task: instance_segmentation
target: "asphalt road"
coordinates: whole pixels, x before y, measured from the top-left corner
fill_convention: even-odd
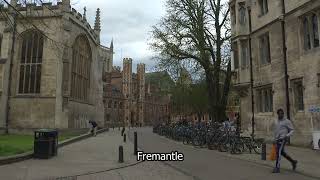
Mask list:
[[[287,171],[283,170],[280,174],[271,174],[272,168],[258,164],[236,159],[231,159],[216,152],[211,150],[196,148],[192,146],[188,146],[165,138],[153,133],[151,128],[142,128],[134,130],[138,132],[138,147],[145,152],[156,153],[170,153],[173,151],[177,151],[184,154],[184,162],[162,162],[174,169],[194,178],[196,180],[267,180],[315,180],[315,179],[298,174],[292,171]],[[132,128],[131,130],[130,138],[132,141]]]

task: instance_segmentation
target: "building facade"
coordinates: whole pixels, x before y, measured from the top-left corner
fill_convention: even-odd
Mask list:
[[[104,72],[112,65],[113,55],[113,44],[110,48],[100,45],[100,12],[98,8],[94,28],[86,21],[86,9],[82,15],[71,7],[70,0],[64,0],[55,5],[51,3],[18,5],[16,0],[11,0],[11,4],[7,6],[0,6],[0,50],[1,54],[0,73],[0,127],[12,129],[55,128],[63,129],[72,128],[84,128],[89,127],[88,120],[96,120],[100,127],[104,125],[103,83],[102,79]]]
[[[297,144],[309,145],[312,140],[312,131],[316,130],[320,130],[320,117],[319,113],[320,99],[320,91],[319,87],[320,77],[320,64],[319,29],[320,1],[308,0],[229,0],[231,16],[232,33],[233,68],[236,75],[234,82],[235,87],[240,97],[242,127],[251,132],[254,126],[257,135],[272,138],[273,124],[277,118],[276,109],[283,108],[294,124],[296,131],[291,141]],[[254,124],[252,124],[252,118],[254,114]]]
[[[157,94],[159,87],[148,82],[146,80],[145,64],[138,64],[136,73],[133,73],[132,68],[132,58],[125,58],[123,61],[123,70],[121,71],[120,67],[114,67],[112,72],[106,73],[105,74],[104,98],[105,110],[105,123],[110,127],[127,125],[125,126],[138,126],[151,125],[154,121],[158,121],[168,117],[169,111],[168,112],[169,99],[167,95],[161,95]]]

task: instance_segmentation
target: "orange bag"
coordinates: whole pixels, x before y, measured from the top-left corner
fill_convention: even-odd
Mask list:
[[[274,143],[272,146],[271,152],[269,156],[269,160],[274,161],[276,160],[276,155],[277,157],[276,150],[276,146]]]

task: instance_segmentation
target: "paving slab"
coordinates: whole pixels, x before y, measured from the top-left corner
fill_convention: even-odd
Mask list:
[[[33,159],[8,165],[0,166],[0,179],[9,180],[44,180],[46,179],[51,180],[59,178],[68,180],[81,179],[90,179],[94,180],[98,179],[119,180],[143,179],[166,180],[168,179],[187,180],[191,178],[159,162],[143,162],[133,166],[130,165],[137,163],[136,156],[133,155],[133,144],[128,139],[127,142],[123,142],[123,138],[118,130],[110,130],[110,131],[88,139],[74,143],[70,145],[60,148],[58,152],[58,156],[48,160]],[[118,163],[118,149],[121,144],[124,148],[124,163]],[[85,174],[90,172],[94,173],[91,175],[75,176],[78,175]],[[121,169],[112,170],[105,172],[101,172],[103,171],[117,168]],[[122,166],[131,166],[129,167],[121,168]]]

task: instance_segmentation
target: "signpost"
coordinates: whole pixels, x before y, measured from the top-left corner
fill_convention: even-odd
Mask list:
[[[311,106],[308,111],[311,113],[310,124],[311,124],[311,128],[313,136],[313,145],[315,150],[319,150],[320,149],[319,145],[320,147],[320,107],[318,106]]]

